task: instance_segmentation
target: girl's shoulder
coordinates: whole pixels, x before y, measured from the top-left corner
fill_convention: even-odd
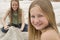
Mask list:
[[[58,33],[54,30],[49,30],[45,32],[41,35],[41,39],[44,40],[60,40]]]
[[[7,10],[5,14],[5,15],[9,15],[10,14],[10,10]]]
[[[10,13],[11,12],[10,8],[8,11],[7,9],[7,13]]]

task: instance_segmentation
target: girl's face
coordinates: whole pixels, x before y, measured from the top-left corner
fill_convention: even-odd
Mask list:
[[[12,1],[12,8],[15,12],[16,11],[18,7],[18,3],[16,1]]]
[[[48,21],[46,17],[44,15],[41,9],[37,4],[35,7],[31,8],[30,13],[31,24],[33,25],[36,30],[41,30],[46,27],[47,27],[48,23]]]

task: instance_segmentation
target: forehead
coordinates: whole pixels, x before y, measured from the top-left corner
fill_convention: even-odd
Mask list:
[[[17,1],[12,1],[12,4],[18,4]]]
[[[31,8],[30,13],[43,13],[43,12],[40,6],[36,5],[35,6]]]

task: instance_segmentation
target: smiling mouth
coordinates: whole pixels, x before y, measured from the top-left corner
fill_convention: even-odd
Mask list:
[[[35,24],[35,26],[41,26],[42,24],[43,23],[39,24]]]

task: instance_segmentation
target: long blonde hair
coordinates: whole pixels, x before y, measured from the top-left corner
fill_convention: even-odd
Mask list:
[[[28,30],[29,34],[29,40],[40,40],[41,32],[41,31],[36,30],[31,23],[30,12],[31,8],[32,8],[36,5],[37,5],[41,8],[44,13],[45,11],[44,15],[45,14],[47,18],[50,25],[48,26],[51,26],[54,30],[55,28],[55,30],[58,34],[58,30],[56,25],[55,16],[54,14],[52,5],[50,1],[48,0],[36,0],[32,2],[29,8],[29,26]]]
[[[18,3],[17,13],[18,15],[18,21],[20,21],[20,17],[22,17],[22,9],[19,8],[19,0],[11,0],[10,7],[11,5],[11,7],[9,11],[10,15],[9,13],[10,23],[11,25],[12,21],[12,17],[13,11],[12,6],[12,2],[15,1]]]

